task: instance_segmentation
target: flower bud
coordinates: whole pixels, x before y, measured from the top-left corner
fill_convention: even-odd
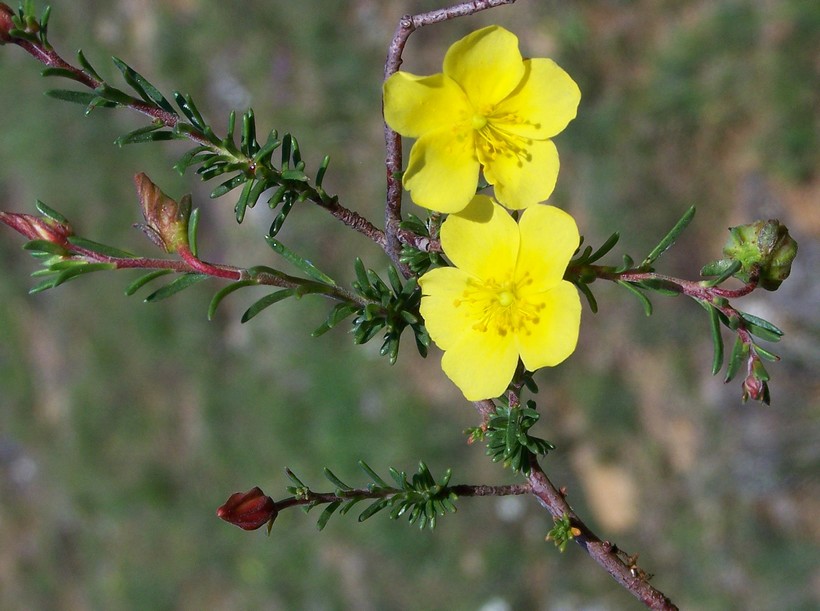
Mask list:
[[[42,240],[68,248],[67,238],[74,234],[68,223],[62,223],[47,217],[41,217],[27,214],[0,212],[0,222],[2,222],[31,240]]]
[[[151,241],[168,253],[176,252],[178,246],[188,245],[188,224],[191,208],[191,201],[190,196],[185,196],[178,202],[172,199],[162,192],[143,172],[134,177],[139,199],[146,224],[140,224],[134,225],[141,229]]]
[[[12,18],[14,16],[14,12],[9,6],[4,3],[0,3],[0,45],[10,42],[12,40],[9,31],[15,27]]]
[[[272,523],[278,513],[274,501],[263,493],[259,487],[255,487],[246,493],[239,492],[232,494],[225,503],[217,511],[218,517],[245,530],[255,530],[267,523]]]
[[[744,403],[749,399],[757,401],[761,401],[766,404],[769,404],[769,392],[767,382],[757,377],[753,374],[749,374],[745,379],[742,386],[742,399]]]
[[[777,220],[773,219],[768,221],[759,220],[754,223],[730,228],[730,237],[723,249],[723,253],[728,259],[740,262],[743,267],[734,275],[747,283],[756,270],[760,287],[771,291],[776,290],[789,275],[792,263],[797,253],[797,243],[789,234],[788,229]]]

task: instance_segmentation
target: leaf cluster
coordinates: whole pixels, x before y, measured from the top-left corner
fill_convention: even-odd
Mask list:
[[[594,314],[598,312],[597,302],[588,285],[595,281],[601,272],[617,276],[626,272],[635,272],[639,273],[654,272],[654,262],[674,244],[693,219],[696,209],[692,205],[673,227],[638,265],[628,254],[623,254],[621,266],[597,268],[592,265],[612,250],[619,240],[619,233],[613,233],[597,251],[588,245],[582,252],[580,246],[568,267],[565,279],[572,281],[585,296]],[[616,283],[626,289],[639,299],[646,315],[651,316],[654,307],[644,291],[649,291],[666,295],[679,295],[682,291],[680,286],[670,281],[659,278],[652,278],[638,281],[615,280]]]
[[[151,123],[117,138],[115,142],[120,145],[181,139],[193,140],[199,144],[183,154],[174,167],[180,174],[197,165],[196,172],[204,182],[225,175],[231,175],[211,191],[210,198],[217,198],[242,186],[235,208],[236,221],[241,223],[248,208],[253,208],[266,191],[272,192],[267,202],[271,210],[281,206],[268,234],[276,236],[295,203],[309,199],[323,206],[333,206],[338,200],[323,189],[322,183],[329,164],[329,157],[325,156],[311,184],[297,140],[290,133],[279,138],[277,130],[270,131],[262,142],[258,137],[254,112],[251,108],[244,113],[238,126],[236,111],[229,114],[226,137],[219,137],[205,119],[191,96],[177,91],[172,93],[173,103],[143,76],[123,61],[115,57],[113,62],[134,95],[107,83],[93,67],[80,50],[77,58],[83,70],[50,67],[43,70],[42,75],[67,78],[87,85],[90,79],[97,84],[91,92],[61,89],[48,90],[45,94],[58,99],[84,105],[86,114],[99,107],[129,107],[154,117]],[[280,152],[278,166],[272,159],[278,148]],[[238,127],[239,142],[235,140]]]
[[[58,286],[86,274],[106,270],[117,269],[114,263],[92,262],[74,256],[70,248],[74,246],[116,257],[134,257],[130,253],[73,235],[67,235],[65,245],[44,239],[30,240],[22,247],[41,262],[42,268],[32,273],[33,278],[45,278],[29,290],[30,294],[38,293]],[[38,200],[36,206],[43,219],[65,227],[69,226],[68,220],[60,213]]]
[[[400,255],[400,261],[408,266],[411,271],[417,276],[421,275],[431,268],[447,264],[439,252],[423,250],[404,243]],[[429,215],[426,221],[422,221],[419,217],[409,213],[399,225],[400,229],[411,232],[419,237],[434,240],[438,239],[438,232],[441,221],[441,214],[433,212]]]
[[[531,459],[537,456],[544,456],[550,451],[555,449],[554,445],[545,440],[530,434],[529,430],[539,419],[540,415],[535,408],[535,402],[531,400],[526,403],[526,407],[516,406],[510,407],[507,399],[503,398],[496,406],[494,414],[489,418],[485,426],[467,429],[471,441],[487,441],[487,454],[495,462],[502,461],[505,467],[510,467],[513,471],[528,475],[531,469]]]
[[[719,297],[710,302],[703,300],[699,302],[709,313],[711,334],[713,342],[713,355],[712,374],[717,375],[724,365],[724,343],[721,331],[721,324],[737,335],[726,363],[725,383],[732,381],[746,364],[747,375],[744,385],[743,401],[751,397],[768,405],[770,401],[768,382],[770,377],[762,361],[776,362],[780,360],[779,356],[763,348],[754,338],[771,342],[778,342],[783,335],[783,331],[770,322],[762,318],[730,308],[727,299]]]
[[[390,485],[363,461],[358,461],[360,467],[372,481],[363,489],[355,489],[338,478],[330,469],[325,468],[324,475],[336,488],[333,494],[318,494],[313,492],[289,469],[285,472],[294,485],[286,489],[297,498],[309,500],[304,506],[305,513],[319,505],[327,504],[316,524],[321,531],[336,512],[343,516],[361,501],[374,500],[358,515],[358,521],[362,522],[386,509],[390,509],[389,516],[394,520],[406,515],[410,524],[418,524],[419,528],[434,528],[438,517],[456,511],[455,501],[458,497],[448,486],[452,473],[451,468],[447,470],[441,479],[437,482],[424,462],[420,462],[416,473],[409,479],[404,471],[399,471],[391,467],[388,472],[396,485]]]
[[[560,552],[564,552],[569,542],[573,540],[576,536],[580,534],[580,530],[572,524],[570,517],[566,513],[559,518],[555,518],[553,527],[547,535],[546,540],[552,540]]]
[[[397,359],[401,334],[407,326],[412,330],[418,352],[425,357],[430,343],[430,339],[419,312],[421,293],[415,277],[403,282],[395,268],[389,265],[387,272],[389,285],[383,281],[375,271],[366,269],[361,259],[357,258],[354,265],[356,278],[352,285],[355,292],[370,303],[358,311],[353,323],[354,342],[359,345],[367,342],[384,330],[383,342],[379,353],[387,357],[392,365]],[[335,317],[333,311],[330,318]]]

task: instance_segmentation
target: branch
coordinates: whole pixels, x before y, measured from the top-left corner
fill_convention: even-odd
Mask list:
[[[338,490],[334,493],[322,493],[309,490],[299,496],[293,496],[274,502],[277,512],[295,506],[326,504],[348,501],[354,499],[389,499],[405,491],[394,488],[358,488],[347,490]],[[530,484],[519,484],[495,486],[481,485],[458,484],[450,486],[446,489],[460,497],[506,496],[528,494],[532,492]]]
[[[408,267],[399,260],[401,245],[398,235],[401,219],[401,205],[402,193],[401,174],[403,166],[402,156],[401,137],[385,123],[384,127],[386,154],[386,174],[387,188],[385,218],[385,240],[384,249],[393,262],[406,276],[411,275]],[[418,28],[473,14],[491,8],[515,2],[517,0],[476,0],[457,4],[448,8],[412,15],[405,15],[400,19],[389,47],[384,70],[384,80],[388,78],[398,70],[402,62],[402,53],[410,35]]]
[[[650,576],[636,565],[637,555],[631,556],[627,555],[614,544],[608,541],[602,541],[578,516],[566,501],[564,493],[555,487],[533,457],[528,480],[533,494],[555,519],[568,518],[573,527],[580,533],[573,538],[581,547],[624,588],[650,609],[670,611],[678,609],[663,593],[651,586],[648,582]]]
[[[185,122],[158,92],[143,100],[127,94],[107,84],[88,64],[80,53],[80,59],[86,69],[72,65],[60,56],[43,38],[14,36],[6,32],[2,41],[17,45],[56,74],[77,82],[90,89],[109,105],[123,106],[151,118],[154,123],[155,131],[163,127],[171,129],[174,138],[185,138],[214,153],[230,158],[231,163],[248,176],[258,178],[265,174],[266,169],[254,158],[236,149],[235,145],[225,146],[226,140],[220,140],[207,125],[200,121]],[[387,243],[384,233],[361,215],[341,205],[336,196],[330,197],[322,190],[306,183],[302,184],[303,199],[310,201],[324,209],[345,225],[364,235],[384,249]],[[184,105],[193,106],[191,99],[174,92],[179,106],[185,111]],[[120,70],[131,70],[117,59]]]
[[[548,478],[538,463],[535,455],[530,454],[529,471],[527,475],[529,491],[551,515],[554,520],[567,520],[573,529],[573,538],[585,551],[625,589],[651,609],[670,611],[678,609],[665,595],[651,586],[648,582],[650,576],[636,565],[637,555],[630,556],[608,541],[603,541],[583,522],[566,501],[563,490],[559,491]],[[495,403],[489,399],[473,403],[482,418],[483,428],[486,428],[490,417],[495,411]],[[508,392],[508,400],[511,407],[519,404],[519,397],[516,390]]]

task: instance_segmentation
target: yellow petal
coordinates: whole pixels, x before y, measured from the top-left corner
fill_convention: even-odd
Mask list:
[[[390,76],[385,82],[383,88],[385,122],[394,130],[404,136],[416,138],[428,132],[472,118],[472,110],[464,93],[456,83],[442,74],[423,77],[400,71]]]
[[[443,250],[454,265],[468,274],[485,281],[495,280],[499,282],[508,281],[513,278],[520,240],[517,224],[506,211],[488,197],[477,194],[462,213],[449,216],[442,225],[440,235]]]
[[[500,102],[518,86],[525,73],[522,57],[519,51],[517,37],[507,30],[499,26],[489,26],[472,33],[453,44],[449,49],[445,57],[443,67],[444,73],[460,85],[478,113]]]
[[[518,356],[514,336],[510,334],[504,336],[490,332],[471,331],[463,336],[460,341],[445,352],[442,359],[442,368],[447,376],[454,382],[468,400],[473,401],[497,397],[504,392],[512,379],[518,362]]]
[[[517,343],[521,358],[527,370],[533,371],[546,366],[554,366],[565,360],[575,349],[579,333],[581,310],[581,304],[577,289],[569,281],[561,281],[557,286],[536,296],[530,296],[530,301],[539,303],[542,307],[537,322],[528,326],[516,334]]]
[[[553,206],[535,205],[526,209],[521,216],[519,223],[521,239],[515,280],[520,281],[523,274],[527,274],[533,281],[529,289],[535,292],[545,290],[559,283],[562,279],[572,255],[579,246],[580,240],[579,232],[575,220],[567,213]]]
[[[576,115],[581,94],[577,85],[568,74],[553,61],[544,57],[524,61],[526,73],[519,87],[506,99],[496,107],[493,116],[499,118],[500,125],[506,130],[519,136],[539,140],[550,138],[561,132]],[[503,117],[517,118],[506,122]]]
[[[533,141],[527,145],[527,155],[499,155],[492,159],[481,160],[484,165],[484,175],[488,182],[494,185],[496,199],[508,209],[523,209],[547,199],[554,189],[557,179],[559,167],[559,160],[556,146],[549,140]]]
[[[430,270],[418,279],[423,292],[420,307],[420,311],[431,338],[442,350],[446,350],[457,343],[463,335],[471,329],[476,322],[468,317],[469,309],[456,306],[466,290],[469,276],[461,270],[451,267],[443,267]]]
[[[411,192],[411,198],[419,206],[446,213],[458,212],[466,206],[475,194],[478,180],[479,166],[471,139],[466,132],[457,132],[447,126],[438,130],[422,135],[412,147],[407,167],[403,180],[404,187]]]

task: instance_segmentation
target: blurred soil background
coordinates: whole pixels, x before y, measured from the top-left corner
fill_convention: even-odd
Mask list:
[[[463,429],[476,423],[476,414],[438,369],[438,351],[423,361],[408,343],[392,369],[373,346],[353,347],[344,325],[318,340],[309,337],[330,306],[316,299],[282,303],[242,326],[240,313],[264,291],[233,294],[210,323],[205,308],[218,283],[203,283],[154,306],[122,293],[137,273],[99,273],[36,296],[27,295],[37,263],[20,249],[21,237],[3,229],[0,246],[0,608],[60,610],[367,609],[636,609],[641,607],[573,545],[562,555],[543,537],[552,525],[532,498],[465,500],[431,534],[379,515],[360,525],[350,513],[316,532],[317,513],[285,512],[269,536],[241,531],[216,519],[215,510],[232,492],[258,485],[275,498],[286,497],[285,465],[319,491],[333,488],[321,475],[324,465],[355,486],[367,483],[355,462],[362,458],[383,474],[389,465],[411,472],[422,458],[437,475],[452,466],[456,483],[504,483],[518,480],[464,441]],[[616,286],[594,285],[601,313],[585,312],[578,351],[565,365],[539,373],[540,434],[558,445],[545,467],[597,533],[633,553],[660,588],[684,609],[805,610],[820,608],[820,348],[820,284],[820,3],[802,0],[573,2],[519,0],[518,4],[416,32],[406,49],[404,69],[421,74],[437,73],[448,45],[473,29],[496,22],[518,33],[524,55],[553,57],[576,79],[584,93],[578,117],[556,140],[563,164],[553,202],[574,214],[588,242],[597,246],[615,229],[623,236],[609,262],[626,252],[641,258],[693,203],[699,208],[694,223],[658,267],[694,279],[703,264],[719,256],[730,225],[779,217],[801,244],[791,277],[777,293],[756,292],[737,305],[784,328],[780,363],[771,365],[772,407],[740,403],[740,386],[710,375],[711,348],[706,313],[685,298],[655,297],[655,314],[647,319],[635,298]],[[310,173],[327,153],[333,158],[324,186],[380,226],[384,194],[380,85],[386,46],[401,14],[441,7],[443,1],[217,0],[53,1],[51,42],[69,60],[78,47],[111,82],[122,82],[108,57],[119,56],[165,91],[188,91],[222,133],[230,109],[255,108],[260,133],[275,128],[298,136]],[[44,97],[42,91],[67,84],[38,77],[39,65],[14,46],[0,48],[0,209],[32,213],[37,197],[67,216],[84,236],[148,255],[153,248],[131,224],[141,221],[131,177],[142,170],[173,197],[191,191],[203,217],[199,248],[206,259],[242,265],[281,264],[262,241],[272,216],[263,202],[237,227],[231,196],[210,202],[208,185],[170,168],[187,145],[140,144],[117,150],[112,140],[146,122],[129,112],[100,109],[85,118],[80,107]],[[387,260],[317,207],[295,209],[281,240],[348,284],[354,255],[383,272]]]

